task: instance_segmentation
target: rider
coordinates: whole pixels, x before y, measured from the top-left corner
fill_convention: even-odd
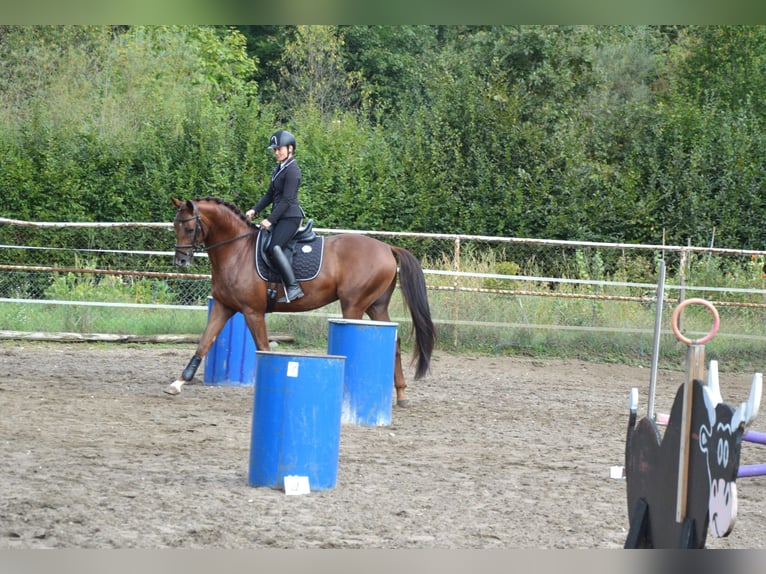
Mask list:
[[[301,171],[294,157],[296,145],[295,137],[289,131],[278,130],[271,137],[268,149],[272,149],[278,164],[273,171],[270,184],[267,191],[259,201],[244,214],[250,220],[268,205],[273,204],[270,214],[260,222],[261,227],[271,230],[272,236],[268,251],[269,256],[281,275],[285,286],[285,295],[277,301],[288,303],[305,295],[296,279],[292,268],[284,253],[285,244],[293,237],[305,215],[298,198],[298,191],[301,181]]]

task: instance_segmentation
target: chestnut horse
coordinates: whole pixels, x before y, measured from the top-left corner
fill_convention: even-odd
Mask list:
[[[177,210],[173,223],[176,235],[174,265],[181,267],[191,266],[196,250],[207,251],[211,267],[213,301],[207,324],[192,358],[179,378],[164,389],[167,394],[178,395],[182,385],[193,378],[198,367],[227,321],[237,311],[242,313],[258,350],[270,350],[265,318],[267,307],[267,283],[257,272],[254,260],[258,227],[249,221],[235,205],[221,199],[208,197],[185,201],[171,199]],[[424,276],[420,262],[409,251],[361,234],[343,234],[324,238],[324,251],[321,269],[314,279],[302,283],[303,297],[288,303],[273,302],[273,312],[300,312],[312,310],[339,300],[343,318],[359,320],[365,312],[371,320],[390,322],[388,307],[397,282],[397,268],[403,298],[412,316],[415,341],[412,360],[416,360],[415,379],[422,378],[428,371],[435,338],[435,330],[431,319]],[[397,332],[394,379],[397,404],[406,407],[405,382],[401,361],[400,339]]]

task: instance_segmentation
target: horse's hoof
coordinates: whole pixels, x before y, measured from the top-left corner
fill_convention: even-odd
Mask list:
[[[169,395],[175,395],[173,396],[180,394],[180,389],[179,389],[175,386],[172,385],[174,384],[170,384],[163,389],[163,392]]]
[[[408,399],[399,399],[401,400],[397,400],[397,406],[400,407],[405,408],[410,406],[410,400]]]

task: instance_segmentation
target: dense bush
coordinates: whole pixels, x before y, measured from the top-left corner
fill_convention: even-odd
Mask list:
[[[766,80],[766,30],[757,26],[392,26],[245,26],[237,28],[194,26],[2,26],[0,40],[0,216],[33,220],[168,221],[173,217],[169,197],[220,196],[249,208],[265,190],[273,159],[264,147],[271,132],[283,126],[295,132],[303,175],[302,200],[317,226],[605,241],[707,245],[763,250],[766,206],[764,149],[766,112],[760,102]]]

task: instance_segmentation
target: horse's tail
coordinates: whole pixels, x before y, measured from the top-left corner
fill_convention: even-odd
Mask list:
[[[415,379],[421,379],[429,370],[431,356],[436,339],[436,333],[431,317],[424,274],[419,261],[412,253],[405,249],[391,246],[392,251],[399,262],[399,281],[405,303],[409,309],[412,318],[416,344],[413,353],[413,361],[417,360]]]

